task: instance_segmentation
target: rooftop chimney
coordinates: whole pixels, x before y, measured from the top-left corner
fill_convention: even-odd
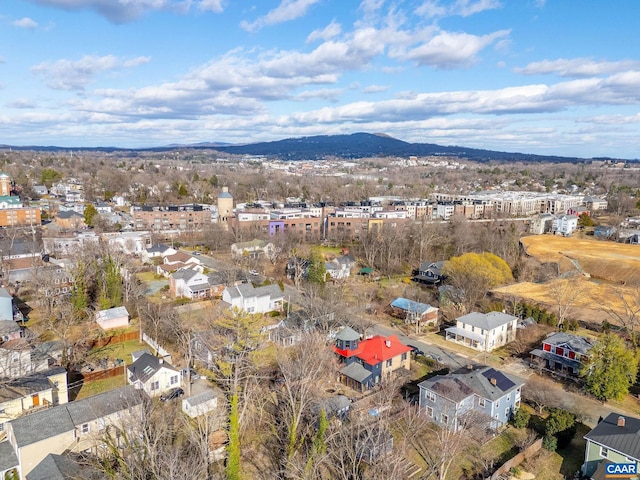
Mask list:
[[[385,340],[385,344],[387,348],[390,348],[391,346],[391,341],[389,340]]]
[[[497,385],[497,379],[495,378],[491,378],[490,381],[491,384],[495,386]]]
[[[625,417],[623,416],[619,416],[617,420],[617,426],[620,427],[625,427]]]

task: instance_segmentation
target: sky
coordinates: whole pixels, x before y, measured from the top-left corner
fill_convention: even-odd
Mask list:
[[[137,148],[205,142],[249,143],[295,137],[363,132],[383,133],[405,141],[530,153],[590,157],[640,158],[640,48],[637,25],[640,18],[640,0],[252,0],[1,0],[0,5],[0,144],[76,147],[111,146]]]

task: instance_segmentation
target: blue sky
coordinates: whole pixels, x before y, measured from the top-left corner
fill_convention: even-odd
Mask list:
[[[0,3],[0,144],[31,145],[144,147],[212,141],[243,143],[322,134],[380,132],[407,141],[545,154],[640,158],[640,48],[637,42],[637,23],[640,18],[640,1],[492,0],[254,0],[5,0]]]

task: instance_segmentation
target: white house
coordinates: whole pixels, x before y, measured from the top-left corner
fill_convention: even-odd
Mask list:
[[[201,415],[210,414],[214,412],[218,407],[218,399],[220,394],[217,390],[210,389],[195,395],[182,399],[182,411],[192,419]]]
[[[201,265],[201,261],[197,258],[183,252],[178,252],[174,254],[165,256],[164,255],[162,264],[157,266],[157,273],[166,277],[169,278],[170,274],[182,268],[186,267],[201,271],[201,273],[204,269]]]
[[[101,236],[102,240],[110,246],[113,249],[129,255],[141,255],[151,246],[152,240],[149,232],[139,231],[135,232],[115,232],[103,233]]]
[[[574,215],[559,215],[553,222],[552,231],[557,234],[561,234],[567,236],[571,235],[573,232],[577,230],[578,218]]]
[[[129,324],[129,313],[124,305],[119,307],[98,311],[96,314],[96,322],[105,330],[117,328],[126,328]]]
[[[231,248],[232,254],[234,258],[248,257],[251,258],[259,258],[262,256],[270,256],[275,250],[274,244],[263,240],[256,239],[248,242],[238,243],[231,244]]]
[[[156,245],[145,249],[142,253],[142,260],[147,263],[149,263],[155,258],[161,258],[178,253],[178,250],[172,247],[168,246],[164,244],[158,244]]]
[[[456,319],[456,326],[445,329],[445,336],[446,340],[455,342],[482,351],[491,351],[510,342],[515,339],[517,327],[518,317],[513,316],[505,313],[493,311],[486,314],[475,312],[464,315]]]
[[[249,284],[240,284],[242,285],[226,287],[222,295],[222,300],[227,303],[233,308],[250,313],[263,313],[278,310],[282,307],[284,296],[277,283],[256,288]]]
[[[157,396],[173,388],[180,386],[180,373],[171,365],[165,362],[162,358],[156,357],[147,352],[143,352],[127,369],[127,377],[129,385],[134,385],[136,389],[142,390],[150,396]]]
[[[346,278],[350,276],[351,270],[355,265],[355,259],[350,255],[343,255],[333,260],[325,262],[325,269],[331,278],[332,279],[337,280]]]

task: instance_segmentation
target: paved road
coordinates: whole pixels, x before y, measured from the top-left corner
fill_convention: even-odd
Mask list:
[[[462,355],[456,352],[444,349],[439,346],[427,341],[411,336],[404,335],[395,329],[380,325],[375,325],[369,329],[373,334],[378,335],[388,336],[393,334],[397,336],[403,343],[415,346],[424,351],[428,355],[432,355],[440,357],[442,363],[448,366],[453,370],[463,367],[471,362],[475,364],[475,360],[469,356]]]

